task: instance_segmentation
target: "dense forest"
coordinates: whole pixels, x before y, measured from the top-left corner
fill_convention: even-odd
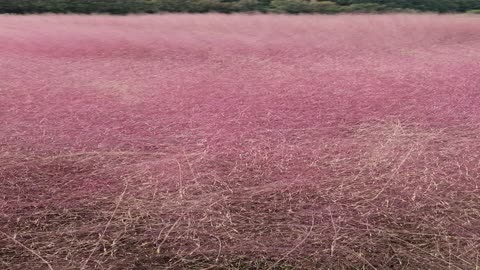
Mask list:
[[[40,13],[107,13],[116,14],[139,13],[178,12],[200,13],[205,12],[218,12],[222,13],[247,12],[294,13],[319,13],[332,14],[344,12],[376,13],[381,12],[428,12],[451,13],[465,12],[480,13],[480,0],[335,0],[327,1],[305,0],[87,0],[0,0],[0,13],[13,13],[17,14]]]

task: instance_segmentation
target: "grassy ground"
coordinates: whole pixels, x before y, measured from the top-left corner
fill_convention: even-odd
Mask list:
[[[328,16],[218,15],[104,16],[47,16],[0,16],[0,264],[2,269],[476,269],[480,268],[480,17],[457,15],[352,15]]]

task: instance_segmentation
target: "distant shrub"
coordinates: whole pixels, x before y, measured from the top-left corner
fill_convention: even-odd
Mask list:
[[[480,9],[477,9],[473,10],[468,10],[467,13],[470,14],[480,14]]]
[[[412,14],[419,13],[419,11],[417,10],[412,9],[396,8],[390,8],[385,12],[394,13],[407,13]]]
[[[337,5],[335,2],[329,1],[320,1],[316,2],[312,2],[310,5],[313,12],[320,13],[332,14],[342,12],[345,8],[342,6]]]
[[[188,1],[187,4],[186,8],[189,12],[193,12],[204,13],[219,10],[223,10],[227,9],[226,7],[222,7],[220,2],[216,0],[198,0],[194,1]]]
[[[388,7],[384,5],[373,3],[363,3],[361,4],[352,4],[348,6],[345,6],[344,11],[349,12],[368,13],[372,13],[383,12],[388,10]]]
[[[256,5],[256,10],[263,12],[268,12],[271,6],[271,4],[272,0],[256,0],[257,4]]]
[[[298,0],[272,0],[271,4],[273,11],[279,12],[283,12],[295,14],[302,13],[310,13],[313,11],[310,3],[306,1]]]
[[[237,2],[233,2],[231,6],[231,9],[236,12],[245,12],[258,10],[258,8],[260,4],[257,0],[241,0]]]

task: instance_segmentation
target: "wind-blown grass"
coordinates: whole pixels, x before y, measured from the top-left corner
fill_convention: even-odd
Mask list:
[[[222,15],[100,16],[0,16],[0,263],[3,269],[475,269],[480,266],[480,18],[474,16],[432,15],[361,15],[323,16]]]

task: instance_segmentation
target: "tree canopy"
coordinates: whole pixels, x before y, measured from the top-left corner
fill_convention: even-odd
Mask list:
[[[118,14],[141,13],[176,12],[188,12],[192,13],[215,12],[225,13],[240,12],[265,12],[288,13],[324,13],[328,14],[346,12],[384,12],[407,11],[450,13],[463,12],[475,13],[474,11],[480,9],[480,0],[332,0],[328,1],[308,0],[91,0],[87,1],[82,0],[0,0],[0,13],[13,13],[17,14],[40,13],[103,13]]]

